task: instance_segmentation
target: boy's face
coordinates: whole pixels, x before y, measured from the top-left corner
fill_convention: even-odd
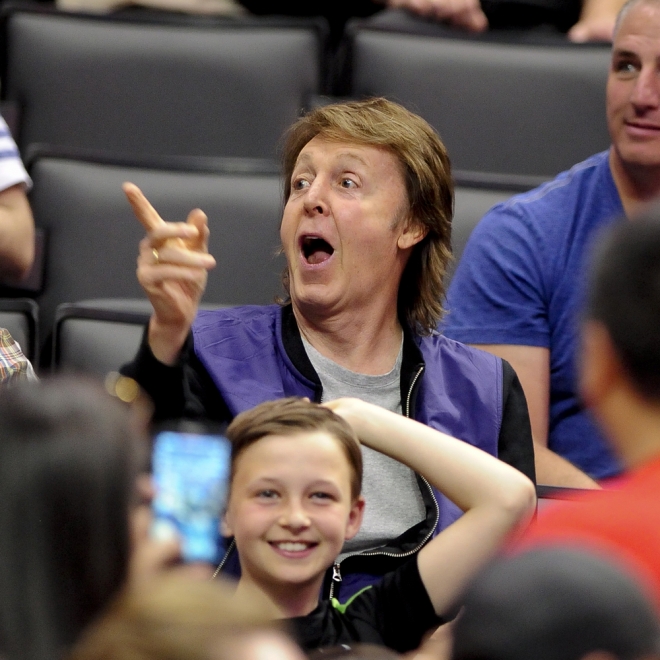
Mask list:
[[[267,436],[248,447],[238,458],[223,526],[225,535],[234,535],[241,562],[242,578],[265,590],[318,584],[319,588],[326,570],[338,556],[345,540],[353,537],[359,529],[364,505],[362,498],[351,501],[350,468],[344,451],[336,439],[324,432],[299,432],[292,436]]]

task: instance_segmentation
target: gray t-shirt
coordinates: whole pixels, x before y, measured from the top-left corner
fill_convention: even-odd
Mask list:
[[[364,471],[362,492],[366,502],[364,519],[361,529],[354,539],[345,543],[340,560],[347,554],[377,547],[398,536],[425,518],[425,507],[414,472],[404,464],[362,445]],[[344,368],[322,355],[303,338],[303,344],[312,365],[319,376],[323,389],[323,402],[342,397],[355,397],[401,414],[400,376],[402,360],[402,344],[394,367],[389,373],[377,376],[360,374]]]

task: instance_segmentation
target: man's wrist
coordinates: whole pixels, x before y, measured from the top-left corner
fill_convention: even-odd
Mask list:
[[[175,325],[160,323],[154,315],[149,322],[148,337],[148,342],[151,352],[158,361],[169,366],[174,366],[177,362],[190,330],[190,328],[179,324]]]

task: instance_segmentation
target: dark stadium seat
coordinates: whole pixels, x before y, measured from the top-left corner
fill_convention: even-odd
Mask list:
[[[122,181],[132,181],[140,187],[165,219],[184,221],[191,208],[200,207],[208,214],[211,233],[209,247],[219,264],[211,273],[204,300],[215,304],[268,303],[280,292],[279,275],[284,262],[275,256],[279,241],[279,223],[281,215],[280,181],[276,166],[269,161],[227,161],[220,159],[183,159],[175,169],[159,169],[156,164],[142,166],[41,156],[30,165],[34,186],[30,198],[36,223],[46,231],[47,247],[44,290],[38,297],[41,322],[41,337],[46,340],[51,330],[56,308],[62,303],[101,298],[145,298],[135,276],[138,243],[145,232],[134,216],[121,189]]]
[[[38,143],[105,151],[122,155],[187,155],[273,158],[279,137],[321,88],[324,24],[315,20],[279,20],[264,18],[200,18],[145,12],[132,17],[80,15],[44,10],[14,9],[5,16],[8,47],[6,76],[2,84],[3,98],[20,106],[19,146],[25,157],[29,145]]]
[[[109,372],[118,371],[119,367],[134,356],[140,343],[143,331],[151,313],[151,304],[146,300],[124,299],[102,299],[61,304],[56,311],[53,338],[53,371],[58,372],[70,371],[104,376]]]
[[[56,310],[53,337],[53,357],[51,367],[54,372],[67,372],[84,373],[103,377],[109,373],[118,371],[121,366],[133,358],[140,344],[144,330],[153,309],[147,300],[133,299],[115,299],[109,298],[60,304]],[[202,305],[202,309],[214,309],[225,305],[207,305]]]
[[[352,26],[350,67],[352,79],[351,96],[358,97],[378,95],[398,101],[427,119],[439,132],[448,149],[454,166],[463,170],[545,176],[552,176],[609,145],[605,116],[605,89],[610,53],[606,45],[576,45],[559,38],[538,43],[507,43],[481,38],[455,38],[456,31],[407,18],[397,32],[397,21],[378,16]],[[416,34],[411,25],[421,27]]]
[[[53,338],[52,368],[53,372],[70,372],[83,373],[103,377],[109,373],[118,371],[121,366],[133,358],[140,344],[145,326],[153,309],[147,300],[127,299],[100,299],[61,304],[56,311]],[[206,309],[216,308],[220,305],[202,305]]]

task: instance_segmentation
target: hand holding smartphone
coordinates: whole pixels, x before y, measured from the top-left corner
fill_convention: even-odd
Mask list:
[[[214,431],[196,426],[185,425],[176,430],[165,429],[157,433],[154,440],[153,457],[153,476],[156,494],[153,502],[154,520],[152,533],[155,538],[163,540],[178,538],[181,542],[184,562],[206,562],[214,564],[218,562],[223,551],[219,526],[220,518],[225,508],[230,468],[231,445],[225,437]]]

